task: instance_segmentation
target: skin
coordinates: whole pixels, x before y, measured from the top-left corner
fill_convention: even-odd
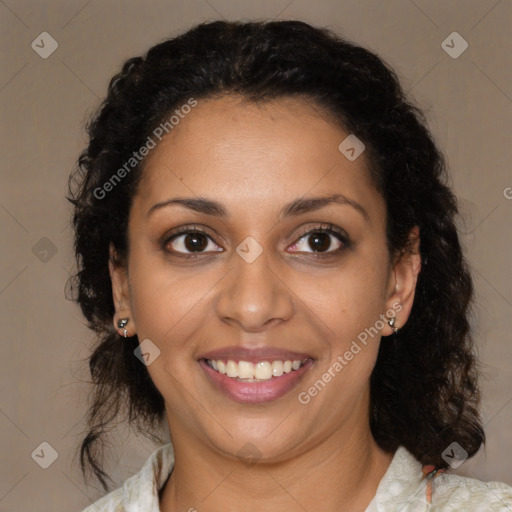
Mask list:
[[[337,149],[348,133],[304,99],[286,98],[255,105],[231,96],[201,101],[148,155],[129,218],[128,234],[130,247],[126,266],[115,264],[112,246],[110,266],[117,320],[128,316],[128,336],[137,334],[140,341],[150,338],[161,354],[146,368],[164,398],[177,463],[161,494],[161,511],[170,512],[194,509],[213,511],[357,511],[366,509],[394,455],[380,450],[371,434],[369,424],[369,378],[375,363],[381,338],[393,332],[387,323],[308,404],[299,403],[297,393],[306,391],[347,351],[360,332],[374,325],[381,315],[399,305],[396,326],[403,327],[411,311],[420,264],[418,230],[411,231],[414,251],[398,260],[390,258],[385,242],[386,206],[370,178],[365,153],[351,162]],[[279,400],[263,404],[238,404],[212,387],[197,361],[204,352],[235,345],[247,347],[274,346],[311,355],[316,360],[297,387]],[[363,206],[368,218],[348,204],[330,204],[320,209],[285,218],[279,215],[282,206],[301,197],[324,196],[335,193],[342,194]],[[148,212],[153,205],[174,198],[203,196],[221,203],[228,214],[225,218],[196,212],[178,204]],[[327,258],[318,259],[306,231],[317,232],[318,223],[332,224],[346,231],[351,243],[346,247],[332,234]],[[186,260],[185,234],[166,244],[172,229],[192,224],[208,232],[202,255]],[[262,247],[262,254],[249,264],[235,250],[248,235]],[[242,456],[248,445],[256,453],[257,463],[249,464]]]

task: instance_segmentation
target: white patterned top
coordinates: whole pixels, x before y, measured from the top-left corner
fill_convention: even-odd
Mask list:
[[[485,482],[448,473],[437,473],[432,478],[424,476],[421,465],[408,450],[401,446],[396,452],[387,471],[379,484],[376,495],[367,507],[366,512],[512,512],[512,487],[500,482]],[[174,456],[171,443],[158,447],[148,459],[139,472],[125,481],[124,485],[87,507],[83,512],[160,512],[158,492],[164,485],[174,465]]]

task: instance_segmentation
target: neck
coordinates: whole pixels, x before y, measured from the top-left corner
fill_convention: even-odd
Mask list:
[[[347,437],[343,429],[324,439],[315,446],[300,455],[279,463],[267,463],[259,462],[252,464],[225,457],[192,443],[186,434],[172,437],[176,460],[172,474],[162,491],[160,508],[162,512],[169,512],[201,510],[216,511],[249,510],[256,512],[299,511],[320,509],[325,512],[338,512],[344,510],[363,512],[374,497],[379,483],[389,466],[393,455],[385,452],[376,445],[368,426],[367,430],[350,429],[352,434]]]

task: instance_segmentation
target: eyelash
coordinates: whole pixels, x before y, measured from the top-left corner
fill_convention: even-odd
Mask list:
[[[301,239],[308,235],[315,233],[326,233],[335,236],[343,245],[339,248],[335,250],[322,253],[317,252],[307,253],[314,255],[315,259],[322,259],[332,257],[351,247],[351,243],[344,231],[331,224],[318,224],[318,225],[305,229],[299,236],[296,242],[291,245],[297,244]],[[198,228],[194,225],[184,226],[166,238],[162,244],[162,249],[169,253],[175,254],[186,259],[196,258],[203,253],[199,252],[191,253],[182,253],[167,250],[167,245],[176,238],[185,234],[203,234],[215,243],[211,236],[208,232]]]

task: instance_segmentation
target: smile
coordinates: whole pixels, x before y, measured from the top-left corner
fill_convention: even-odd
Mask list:
[[[303,360],[296,359],[294,360],[287,360],[261,361],[255,363],[241,360],[237,362],[233,360],[224,360],[206,359],[206,364],[215,371],[237,381],[248,382],[262,382],[281,377],[283,374],[287,374],[299,370],[308,360],[307,358]]]
[[[297,387],[307,371],[313,367],[315,359],[308,354],[270,347],[262,347],[254,349],[233,346],[213,351],[200,355],[197,361],[204,373],[206,380],[214,391],[237,403],[252,405],[268,403],[284,397]]]

